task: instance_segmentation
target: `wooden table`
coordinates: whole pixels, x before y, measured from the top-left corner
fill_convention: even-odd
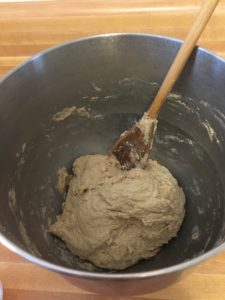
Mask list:
[[[4,300],[98,300],[134,299],[138,300],[142,299],[155,300],[225,300],[225,252],[202,264],[195,268],[192,273],[180,281],[162,290],[149,294],[132,297],[124,297],[102,296],[89,293],[74,286],[58,274],[41,268],[26,261],[0,245],[0,278],[4,286]]]
[[[73,1],[42,1],[18,3],[0,3],[0,76],[32,55],[53,45],[83,36],[94,34],[110,32],[143,32],[173,36],[183,39],[199,7],[201,0],[120,0],[75,0]],[[119,298],[95,295],[84,291],[70,284],[58,274],[42,269],[22,259],[0,245],[0,278],[4,284],[5,300],[55,300],[59,299],[72,300],[86,300],[105,299],[111,300]],[[225,253],[223,253],[196,268],[190,276],[163,290],[146,295],[134,297],[136,299],[164,299],[195,300],[225,300]],[[221,0],[220,4],[200,40],[199,44],[225,57],[225,0]]]

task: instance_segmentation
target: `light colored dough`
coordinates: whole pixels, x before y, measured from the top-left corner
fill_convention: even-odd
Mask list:
[[[74,176],[70,182],[69,189],[63,211],[55,224],[51,225],[50,231],[61,238],[72,252],[81,258],[89,260],[97,266],[108,269],[124,269],[132,265],[142,258],[148,258],[155,255],[163,244],[167,243],[171,238],[176,236],[184,217],[184,209],[185,199],[183,191],[178,185],[176,180],[166,168],[160,165],[155,161],[149,160],[146,169],[137,168],[126,171],[120,169],[116,160],[112,157],[100,155],[89,155],[81,157],[74,161],[73,168]]]
[[[57,186],[56,186],[58,191],[62,194],[65,192],[66,188],[69,184],[70,181],[72,177],[72,175],[69,175],[69,174],[66,168],[64,167],[60,168],[57,172],[58,178]]]
[[[86,117],[89,118],[90,116],[90,114],[88,110],[84,107],[77,108],[76,106],[71,106],[73,107],[66,107],[61,111],[60,111],[53,115],[52,120],[56,122],[58,122],[62,121],[66,119],[72,115],[78,114],[82,117]]]

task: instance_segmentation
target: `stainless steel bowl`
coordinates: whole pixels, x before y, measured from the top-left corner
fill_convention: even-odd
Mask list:
[[[142,261],[126,270],[118,272],[110,272],[95,268],[87,269],[91,266],[72,256],[60,240],[48,233],[48,227],[61,211],[62,197],[56,190],[57,170],[63,166],[70,168],[74,158],[87,153],[106,153],[121,133],[132,125],[142,114],[151,102],[171,63],[176,54],[181,42],[167,37],[139,34],[108,34],[73,41],[46,51],[34,57],[7,74],[0,82],[0,168],[1,172],[0,189],[1,196],[0,225],[0,242],[13,251],[38,265],[60,273],[69,280],[80,286],[100,292],[109,291],[120,294],[142,293],[161,288],[178,279],[183,271],[209,258],[225,249],[225,170],[225,60],[201,48],[196,48],[160,115],[156,136],[151,156],[170,169],[184,189],[186,197],[186,216],[177,238],[169,242],[154,258]],[[74,115],[61,122],[54,122],[52,116],[64,107],[85,107],[90,110],[90,118]]]

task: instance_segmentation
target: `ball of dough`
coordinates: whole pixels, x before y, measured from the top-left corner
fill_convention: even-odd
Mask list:
[[[98,155],[87,155],[76,159],[73,164],[74,175],[70,183],[69,188],[62,215],[58,217],[57,222],[50,227],[50,231],[62,239],[73,253],[83,259],[88,260],[99,267],[109,269],[124,269],[132,265],[141,259],[145,259],[155,255],[163,244],[168,242],[172,237],[176,236],[184,217],[184,209],[185,199],[183,191],[178,185],[176,180],[167,169],[153,160],[149,160],[146,169],[137,168],[126,171],[120,169],[116,160],[110,156]]]

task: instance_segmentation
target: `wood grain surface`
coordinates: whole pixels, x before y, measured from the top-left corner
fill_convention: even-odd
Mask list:
[[[130,1],[126,0],[75,0],[71,1],[50,1],[11,3],[0,3],[0,76],[22,61],[42,50],[57,44],[80,37],[95,34],[111,32],[141,32],[166,35],[178,38],[183,39],[202,2],[201,0],[134,0]],[[221,0],[219,5],[201,38],[199,44],[225,57],[225,0]]]
[[[225,300],[225,252],[202,264],[195,268],[192,273],[180,281],[162,290],[149,294],[132,297],[127,297],[105,296],[93,294],[80,289],[68,282],[59,274],[43,269],[24,260],[0,245],[0,279],[3,283],[4,287],[4,300],[91,300],[106,300],[127,299],[170,300]]]
[[[32,55],[49,47],[69,40],[88,35],[111,32],[142,32],[166,35],[183,39],[202,2],[197,0],[130,0],[76,0],[72,1],[52,1],[5,3],[0,3],[0,77],[12,68]],[[60,275],[40,268],[26,261],[12,253],[0,245],[0,278],[4,286],[4,300],[56,300],[60,299],[71,300],[91,300],[100,299],[113,300],[117,297],[94,295],[77,288],[63,279]],[[195,268],[192,274],[166,289],[149,294],[136,297],[122,297],[119,299],[139,299],[220,300],[225,300],[225,252]],[[198,44],[225,57],[225,0],[221,0],[219,5]]]

